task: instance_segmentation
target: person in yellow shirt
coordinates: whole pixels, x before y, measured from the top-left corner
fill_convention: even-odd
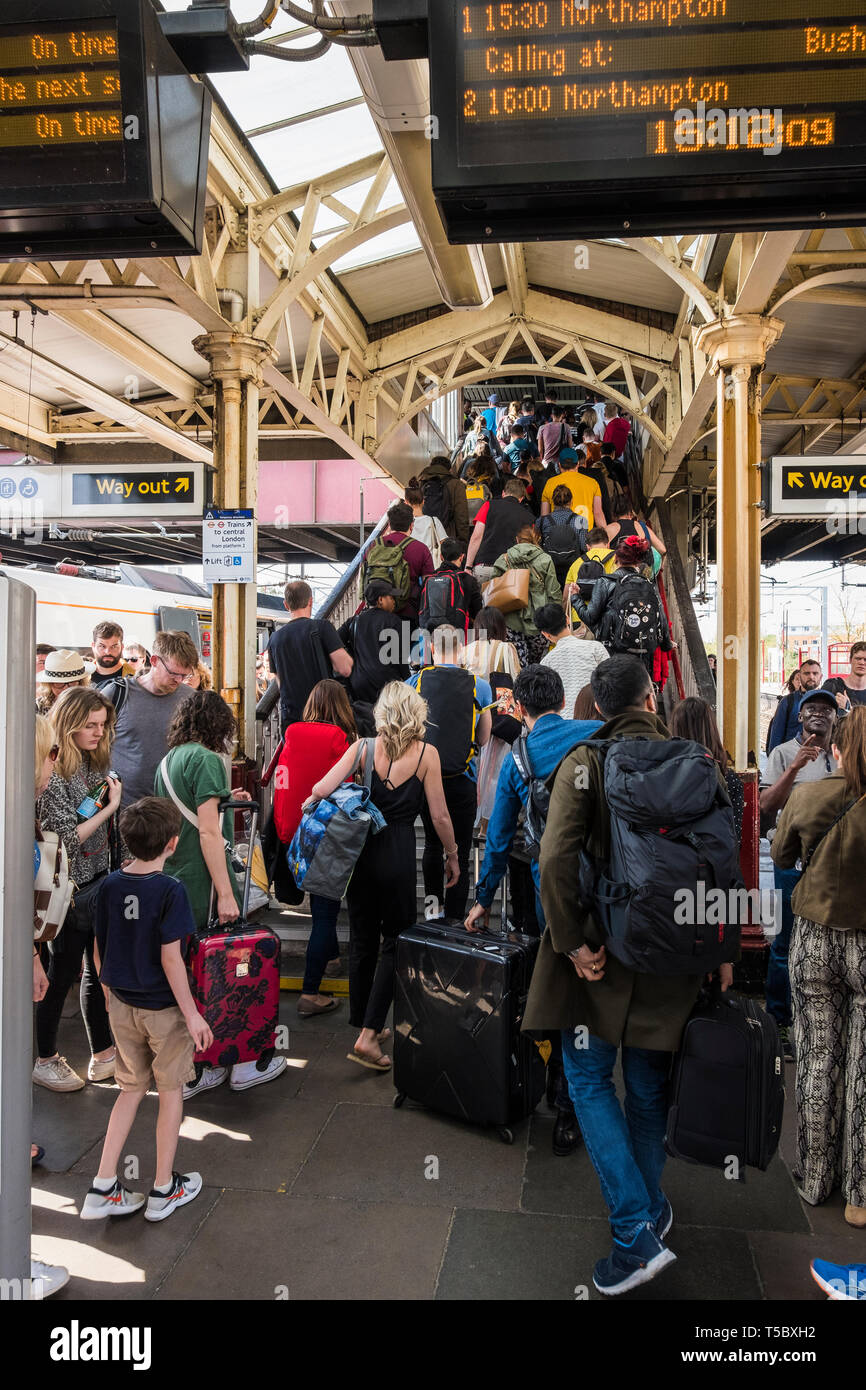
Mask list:
[[[589,528],[606,526],[599,486],[596,481],[583,472],[579,466],[564,470],[546,482],[542,493],[541,506],[541,516],[548,515],[553,509],[552,496],[555,488],[563,484],[568,488],[572,495],[571,510],[576,513],[585,517]]]
[[[609,547],[606,530],[602,527],[594,527],[587,535],[587,552],[577,559],[568,570],[563,590],[565,605],[575,591],[581,568],[588,559],[602,564],[605,574],[612,574],[617,567],[613,550]],[[575,625],[580,624],[580,619],[576,611],[572,606],[572,618]]]

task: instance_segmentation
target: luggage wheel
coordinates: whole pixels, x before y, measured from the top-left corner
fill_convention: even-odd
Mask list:
[[[393,1108],[401,1108],[406,1098],[405,1093],[399,1092],[394,1096],[393,1103]]]
[[[503,1143],[510,1145],[514,1143],[514,1133],[512,1129],[504,1126],[501,1126],[496,1129],[498,1134]]]

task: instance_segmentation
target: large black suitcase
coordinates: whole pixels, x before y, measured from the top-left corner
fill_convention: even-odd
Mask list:
[[[717,992],[702,996],[686,1024],[681,1045],[674,1064],[664,1148],[671,1156],[728,1170],[731,1177],[742,1178],[745,1165],[766,1170],[779,1144],[784,1102],[784,1057],[775,1020],[751,1000]]]
[[[513,1142],[512,1124],[533,1112],[545,1091],[545,1068],[535,1042],[519,1032],[538,946],[537,938],[470,933],[460,928],[422,922],[402,933],[397,941],[393,1068],[397,1107],[408,1097],[434,1109],[475,1123],[497,1126],[504,1142]]]

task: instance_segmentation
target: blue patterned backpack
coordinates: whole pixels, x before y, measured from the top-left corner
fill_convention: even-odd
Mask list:
[[[369,833],[378,833],[387,825],[384,818],[371,800],[371,792],[375,739],[366,739],[360,742],[351,775],[356,772],[365,746],[367,751],[363,785],[343,782],[329,797],[316,801],[303,815],[288,850],[288,863],[297,885],[305,891],[336,901],[343,898]]]

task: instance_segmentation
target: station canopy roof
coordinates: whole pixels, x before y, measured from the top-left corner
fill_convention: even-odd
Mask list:
[[[582,256],[572,242],[535,241],[516,248],[487,247],[483,254],[494,299],[474,312],[448,309],[413,220],[406,216],[335,258],[291,304],[275,339],[279,370],[297,385],[306,356],[314,356],[313,388],[330,419],[352,434],[348,405],[328,396],[348,352],[348,377],[379,373],[395,401],[416,412],[423,387],[400,375],[400,351],[419,362],[418,379],[443,390],[534,375],[536,383],[570,381],[569,395],[595,400],[617,391],[658,449],[647,495],[662,495],[685,482],[714,486],[714,386],[694,350],[692,330],[720,311],[776,314],[786,327],[769,355],[764,376],[762,454],[866,453],[866,231],[859,229],[589,241]],[[206,329],[181,296],[169,309],[143,277],[126,280],[123,260],[54,265],[47,280],[38,268],[0,265],[0,443],[13,448],[30,438],[34,455],[52,456],[56,443],[98,446],[133,439],[164,445],[186,403],[185,429],[208,442],[208,418],[196,405],[209,368],[192,343]],[[323,57],[300,65],[254,55],[249,73],[216,74],[208,80],[216,96],[212,175],[228,201],[227,142],[246,159],[245,186],[259,200],[367,160],[365,175],[333,197],[325,197],[316,211],[306,255],[317,256],[375,196],[379,209],[401,209],[405,194],[395,176],[384,186],[372,163],[386,148],[367,101],[352,51],[333,46]],[[50,285],[77,286],[87,281],[97,289],[130,290],[121,308],[99,303],[98,321],[53,303],[47,318],[21,312],[15,331],[11,286],[20,285],[23,307],[50,294]],[[282,11],[265,37],[270,43],[313,43]],[[784,558],[797,527],[769,522],[765,530],[777,533],[771,558]],[[454,367],[463,340],[482,368],[471,375]],[[262,0],[233,0],[232,11],[243,22],[259,14]],[[132,400],[154,423],[143,435],[123,411]],[[267,296],[278,285],[278,271],[262,262],[262,289]],[[304,432],[302,413],[290,399],[285,426]],[[844,554],[866,556],[866,537],[849,539]],[[621,325],[605,350],[600,326],[614,319]],[[190,262],[181,256],[171,273],[191,280]],[[164,9],[185,10],[189,0],[162,0]],[[374,439],[365,448],[392,471]],[[286,220],[297,230],[303,203]],[[807,558],[828,554],[821,540]],[[327,320],[317,346],[318,315]],[[515,322],[528,330],[508,338]]]

